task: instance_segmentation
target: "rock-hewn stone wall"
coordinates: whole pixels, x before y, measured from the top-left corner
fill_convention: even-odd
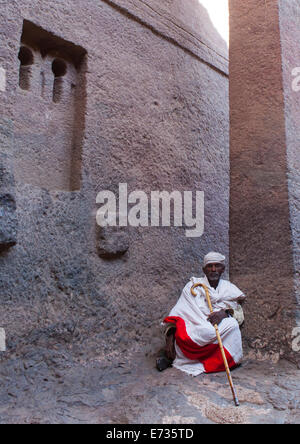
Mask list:
[[[299,131],[298,126],[299,100],[291,90],[290,70],[297,59],[296,47],[298,42],[293,31],[299,18],[299,9],[293,1],[281,2],[280,9],[278,1],[264,2],[253,0],[246,2],[230,1],[230,27],[231,33],[230,54],[231,180],[230,231],[231,276],[240,283],[247,293],[245,336],[249,345],[261,356],[290,354],[292,350],[291,336],[295,327],[298,307],[295,289],[295,279],[299,272],[297,247],[299,235],[299,222],[297,214],[299,206],[299,186],[297,166],[299,162]]]
[[[169,1],[162,15],[155,2],[74,0],[57,1],[13,0],[0,2],[0,67],[6,75],[5,89],[1,82],[0,151],[9,155],[16,173],[14,186],[18,227],[15,244],[0,254],[0,296],[1,306],[0,325],[6,329],[8,352],[26,347],[58,347],[62,345],[80,353],[88,352],[104,358],[115,348],[125,352],[142,338],[153,351],[159,343],[158,323],[178,298],[182,287],[189,278],[200,273],[202,256],[209,250],[218,249],[228,256],[229,161],[227,49],[200,3],[194,1],[180,22],[176,22],[177,12]],[[118,191],[119,183],[127,183],[129,192],[136,190],[151,191],[200,190],[205,192],[205,232],[201,238],[186,238],[184,228],[126,228],[122,230],[101,230],[96,225],[96,194],[102,190]],[[84,81],[84,88],[77,97],[78,103],[67,111],[45,94],[49,85],[43,76],[39,77],[40,93],[20,86],[20,47],[21,43],[43,49],[39,62],[47,61],[47,54],[74,64],[74,48],[83,48],[85,65],[76,66],[80,86]],[[21,42],[25,20],[47,34],[47,44],[27,35],[26,41]],[[195,33],[195,16],[203,19],[205,26]],[[70,158],[77,174],[69,187]],[[63,76],[63,70],[51,67],[57,78]],[[64,48],[48,47],[52,40]],[[59,158],[58,143],[66,154]],[[187,23],[190,13],[192,25]],[[60,113],[61,119],[55,117],[56,112]],[[33,160],[30,172],[30,155]]]
[[[299,44],[300,31],[299,27],[300,7],[299,2],[292,0],[285,2],[280,0],[279,4],[283,75],[283,80],[285,108],[286,142],[287,150],[288,180],[291,228],[292,234],[294,267],[295,271],[294,279],[296,295],[298,302],[296,315],[298,327],[300,325],[300,240],[300,225],[299,214],[300,192],[300,157],[299,153],[300,135],[300,80],[300,67]]]

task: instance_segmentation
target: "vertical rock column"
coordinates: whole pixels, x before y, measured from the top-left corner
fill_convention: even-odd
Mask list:
[[[16,211],[15,186],[14,177],[12,171],[11,163],[7,154],[3,153],[0,153],[0,253],[5,250],[11,247],[17,243],[17,229],[18,225]]]
[[[289,200],[292,236],[293,255],[295,271],[295,286],[298,303],[296,314],[298,327],[294,329],[294,336],[299,333],[300,321],[300,211],[300,109],[300,4],[298,0],[280,0],[279,5],[282,56],[283,78],[283,83],[285,107],[286,140],[287,152],[288,174]],[[299,340],[295,338],[297,344]]]
[[[230,0],[230,104],[231,134],[231,182],[230,223],[231,279],[248,294],[248,300],[245,308],[246,320],[244,335],[247,343],[257,356],[265,357],[270,356],[277,358],[281,355],[289,355],[292,351],[291,336],[296,324],[297,301],[295,287],[295,268],[293,254],[293,241],[290,223],[290,212],[285,109],[281,41],[278,0],[251,0],[244,2],[237,0]]]

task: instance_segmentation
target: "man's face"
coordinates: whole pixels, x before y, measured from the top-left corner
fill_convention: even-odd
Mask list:
[[[215,282],[219,281],[225,269],[225,267],[223,264],[219,263],[209,263],[211,264],[207,264],[203,269],[204,272],[210,282]]]

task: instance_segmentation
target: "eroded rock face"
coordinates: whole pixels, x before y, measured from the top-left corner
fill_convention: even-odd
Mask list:
[[[192,275],[201,275],[201,261],[208,250],[221,250],[228,258],[229,144],[228,103],[228,59],[227,48],[201,2],[195,1],[187,8],[179,26],[173,24],[181,15],[179,3],[169,3],[163,14],[157,2],[149,3],[150,9],[144,2],[75,0],[53,1],[22,0],[9,2],[0,12],[1,42],[0,65],[6,72],[5,90],[1,92],[0,149],[10,154],[15,166],[15,192],[19,225],[17,244],[7,254],[0,254],[0,287],[1,307],[0,326],[6,329],[8,350],[21,350],[30,341],[47,352],[48,347],[71,347],[75,354],[85,353],[89,356],[114,350],[126,353],[129,347],[157,347],[160,337],[159,323],[177,300],[183,287]],[[185,227],[130,227],[130,231],[113,229],[101,230],[96,224],[96,195],[103,190],[117,191],[120,183],[128,183],[128,192],[143,190],[148,196],[151,191],[205,191],[205,231],[202,237],[190,239],[185,236]],[[194,13],[206,25],[196,30],[195,19],[191,27],[185,23]],[[7,212],[13,217],[14,204],[7,194],[4,198]]]
[[[129,250],[130,244],[130,240],[128,232],[124,227],[108,227],[104,228],[100,226],[97,230],[97,247],[98,253],[101,258],[108,259],[112,259],[117,258],[122,256]]]
[[[288,185],[289,195],[290,223],[292,238],[292,244],[294,264],[294,282],[297,301],[296,314],[299,329],[300,309],[300,229],[299,208],[300,196],[299,177],[300,165],[299,144],[300,130],[299,126],[300,112],[299,69],[300,64],[299,59],[299,43],[300,31],[297,23],[300,15],[300,5],[296,0],[292,0],[288,2],[280,1],[279,6],[282,53],[283,81],[285,108],[286,136]]]
[[[125,387],[123,399],[131,399],[132,387],[137,400],[149,398],[147,390],[157,383],[157,375],[153,376],[154,357],[162,342],[159,323],[177,300],[188,279],[201,274],[203,256],[210,250],[219,250],[229,258],[229,157],[228,60],[227,47],[205,6],[212,2],[170,0],[166,2],[121,0],[11,0],[0,11],[0,58],[1,80],[0,150],[5,153],[0,159],[0,228],[4,250],[0,252],[0,326],[6,328],[7,352],[2,357],[0,372],[8,381],[0,395],[0,403],[5,403],[5,420],[70,422],[73,402],[76,407],[83,402],[76,388],[81,387],[85,404],[93,410],[75,412],[74,420],[99,421],[99,416],[115,421],[181,421],[192,420],[195,404],[202,399],[195,396],[182,417],[169,409],[170,394],[175,402],[178,398],[173,389],[164,393],[166,409],[157,414],[157,406],[162,406],[159,386],[150,417],[147,409],[139,417],[140,405],[120,407],[120,385],[128,377],[129,387]],[[238,12],[232,25],[233,51],[237,51],[235,43],[246,42],[233,59],[232,74],[237,86],[231,91],[235,106],[231,117],[233,140],[231,179],[232,183],[231,256],[233,280],[248,296],[244,334],[254,356],[270,352],[279,357],[287,334],[294,321],[295,300],[292,279],[294,272],[288,219],[291,190],[297,194],[294,164],[293,124],[289,136],[291,181],[289,191],[286,185],[286,158],[278,20],[276,2],[253,2],[253,9],[234,0]],[[96,196],[102,190],[117,192],[120,183],[128,183],[128,191],[205,191],[205,232],[201,238],[188,239],[182,227],[140,227],[125,229],[101,229],[95,224]],[[217,403],[207,405],[204,421],[224,420]],[[149,355],[148,375],[137,387],[136,378],[142,374],[140,363],[146,351]],[[243,398],[260,406],[262,401],[254,389],[246,387]],[[269,402],[278,405],[286,394],[275,390],[269,396]],[[297,200],[293,200],[292,229],[297,233]],[[43,411],[40,417],[32,403],[39,399],[43,398]],[[17,400],[29,410],[15,411],[16,403],[8,404],[9,399]],[[62,418],[57,407],[57,401],[64,403],[67,409]],[[17,167],[13,175],[8,159]],[[198,392],[196,387],[190,394],[183,390],[184,397]],[[223,383],[218,386],[223,400]],[[168,387],[169,375],[162,384]],[[217,391],[212,383],[211,396]]]
[[[288,71],[297,62],[298,42],[293,31],[295,25],[293,17],[299,19],[300,13],[299,5],[294,2],[273,2],[263,4],[255,0],[245,3],[232,0],[230,15],[231,36],[230,53],[231,66],[230,77],[231,119],[231,186],[230,227],[231,276],[248,295],[248,302],[245,306],[246,317],[245,336],[250,347],[258,350],[261,356],[276,353],[278,357],[292,353],[292,331],[297,326],[299,290],[299,218],[296,214],[300,198],[295,186],[298,180],[299,149],[294,146],[299,138],[299,125],[294,125],[299,118],[299,98],[291,90],[292,77],[288,81]]]
[[[11,164],[7,155],[0,153],[0,251],[8,249],[17,243],[17,236],[18,224],[16,208],[15,185]]]

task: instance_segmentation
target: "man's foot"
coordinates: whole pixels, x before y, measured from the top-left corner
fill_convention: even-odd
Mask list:
[[[159,356],[156,360],[156,367],[159,372],[163,371],[169,367],[173,366],[172,365],[172,361],[168,359],[164,356],[160,357]]]

